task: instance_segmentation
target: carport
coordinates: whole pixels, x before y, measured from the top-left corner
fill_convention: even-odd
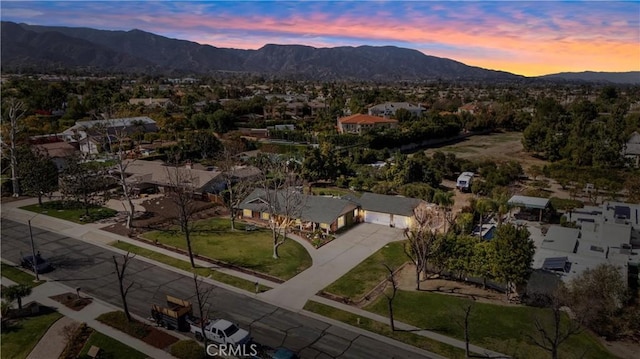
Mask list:
[[[524,208],[530,210],[538,210],[539,214],[539,222],[542,222],[542,218],[544,211],[550,207],[550,202],[548,198],[535,197],[515,195],[507,202],[509,206]]]

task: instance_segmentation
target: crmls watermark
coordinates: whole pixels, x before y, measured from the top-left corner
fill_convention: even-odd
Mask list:
[[[241,345],[229,344],[209,344],[206,349],[207,355],[215,357],[216,356],[232,356],[236,357],[241,358],[245,357],[250,358],[257,356],[258,352],[258,345],[254,343],[250,344]]]

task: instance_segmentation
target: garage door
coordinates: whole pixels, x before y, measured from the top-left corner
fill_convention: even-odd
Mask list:
[[[364,219],[366,223],[371,223],[376,224],[387,225],[387,227],[390,223],[391,217],[390,219],[390,214],[381,213],[377,212],[366,211],[365,214]]]
[[[405,229],[406,228],[410,227],[410,218],[406,216],[397,215],[393,215],[393,223],[395,228]]]

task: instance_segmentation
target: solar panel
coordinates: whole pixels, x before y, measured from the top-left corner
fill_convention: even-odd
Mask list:
[[[565,271],[567,266],[568,257],[552,257],[548,258],[545,258],[542,268],[548,270],[561,271]]]
[[[615,206],[614,210],[614,214],[615,218],[619,218],[630,219],[631,215],[630,207],[626,206]]]

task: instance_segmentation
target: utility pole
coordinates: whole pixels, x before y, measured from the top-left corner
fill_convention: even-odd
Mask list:
[[[29,228],[30,238],[32,253],[32,263],[36,281],[39,281],[39,276],[37,268],[37,260],[34,242],[32,233],[31,220],[28,220],[28,224]]]

